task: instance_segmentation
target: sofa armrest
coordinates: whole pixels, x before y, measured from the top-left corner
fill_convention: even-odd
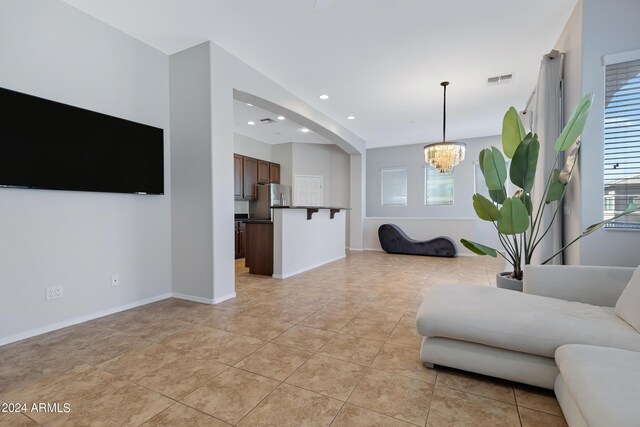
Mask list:
[[[583,266],[541,266],[527,265],[524,270],[523,291],[525,293],[608,307],[614,307],[617,301],[630,279],[635,269],[627,267]]]

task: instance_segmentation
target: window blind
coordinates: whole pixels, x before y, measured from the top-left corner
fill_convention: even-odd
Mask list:
[[[407,172],[405,168],[390,168],[381,170],[381,202],[382,206],[407,206]]]
[[[425,205],[429,206],[440,205],[453,205],[454,201],[454,170],[452,170],[447,174],[441,174],[440,171],[430,166],[425,166]]]
[[[605,76],[604,146],[604,219],[610,218],[627,207],[629,203],[640,204],[640,60],[619,63],[606,65]],[[621,229],[640,229],[640,213],[634,213],[607,224],[606,228]]]

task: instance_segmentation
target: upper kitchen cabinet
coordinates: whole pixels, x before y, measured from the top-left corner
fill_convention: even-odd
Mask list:
[[[275,163],[270,163],[269,166],[269,182],[279,184],[280,182],[280,165]]]
[[[280,183],[280,165],[276,163],[271,163],[267,161],[244,156],[238,154],[234,154],[234,200],[255,200],[257,196],[256,184],[260,183]]]
[[[234,153],[234,199],[239,200],[243,199],[243,156],[238,155]]]
[[[267,161],[262,160],[258,160],[257,163],[258,172],[257,179],[258,183],[267,183],[271,182],[270,175],[270,163]]]
[[[258,160],[253,158],[247,157],[243,157],[243,199],[248,200],[252,200],[256,199],[257,195],[257,191],[256,186],[258,182]]]

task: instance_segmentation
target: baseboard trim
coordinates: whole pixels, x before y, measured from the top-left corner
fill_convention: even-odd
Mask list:
[[[216,304],[221,303],[230,299],[232,299],[236,297],[236,292],[234,292],[229,294],[218,298],[214,298],[213,300],[213,304]]]
[[[29,330],[21,333],[4,338],[0,338],[0,346],[50,332],[98,318],[106,316],[141,306],[169,298],[173,295],[170,293],[166,293],[127,304],[73,318],[46,326]]]
[[[327,264],[333,262],[346,258],[346,254],[335,258],[321,262],[305,268],[294,271],[284,275],[279,275],[273,274],[272,277],[278,279],[285,279],[293,276],[319,267]]]
[[[236,293],[234,292],[218,298],[211,299],[189,295],[188,294],[176,293],[175,292],[170,295],[174,298],[195,302],[213,305],[217,304],[236,297]]]
[[[214,300],[206,298],[179,293],[173,292],[172,291],[171,296],[174,298],[195,302],[207,304],[214,304]]]
[[[480,256],[472,253],[457,253],[456,256],[469,257],[471,257]],[[385,252],[380,248],[366,248],[363,250],[368,251],[372,251],[381,252]]]

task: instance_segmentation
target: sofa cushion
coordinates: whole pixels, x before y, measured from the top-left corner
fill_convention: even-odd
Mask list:
[[[624,321],[614,314],[613,309],[500,289],[480,286],[448,285],[434,288],[426,296],[417,313],[417,326],[420,334],[429,337],[442,337],[477,343],[506,349],[549,357],[553,357],[556,349],[562,344],[589,344],[616,347],[640,351],[640,334]]]
[[[640,266],[636,268],[636,269],[631,279],[625,288],[617,302],[614,310],[615,314],[624,320],[638,331],[640,331]]]
[[[640,353],[618,349],[585,345],[566,345],[558,348],[555,354],[557,364],[560,370],[563,380],[570,392],[576,405],[590,426],[637,426],[640,419],[640,387]]]

